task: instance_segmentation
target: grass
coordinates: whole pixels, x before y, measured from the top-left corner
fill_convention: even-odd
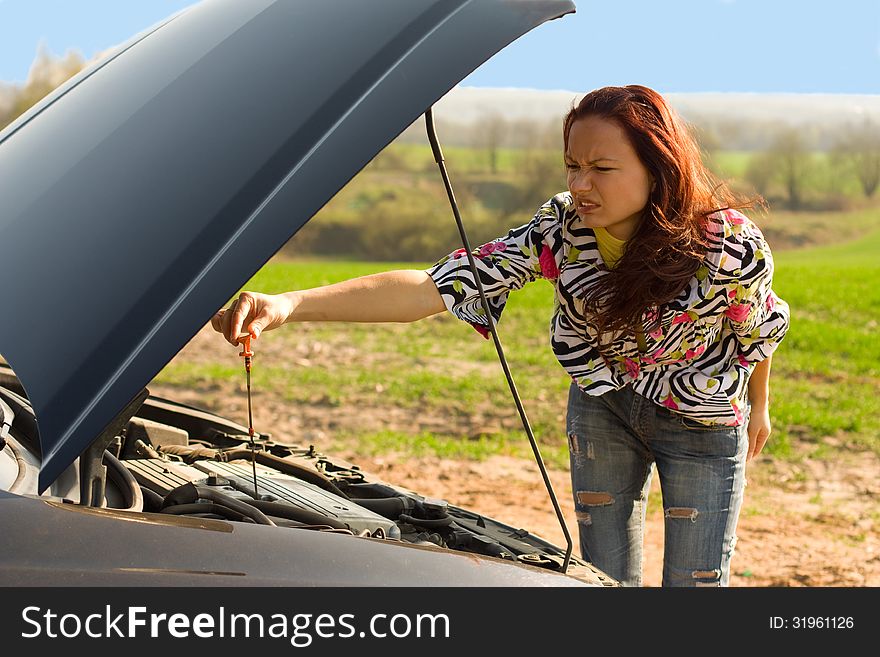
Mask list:
[[[371,456],[393,453],[401,453],[411,457],[434,456],[442,458],[475,460],[480,461],[492,456],[501,455],[523,458],[530,457],[532,452],[529,446],[515,434],[506,434],[465,438],[429,432],[410,433],[391,431],[382,431],[363,434],[344,433],[336,437],[336,445],[341,446],[356,446],[359,454]],[[554,452],[548,459],[546,454],[544,459],[559,467],[558,454]],[[569,457],[565,454],[566,465]]]
[[[531,455],[492,343],[481,338],[473,329],[446,313],[412,324],[307,324],[308,340],[324,342],[331,352],[342,346],[356,354],[339,367],[334,362],[295,368],[265,364],[254,372],[254,386],[279,391],[290,403],[309,403],[317,397],[327,404],[344,407],[351,396],[454,419],[444,432],[380,432],[356,437],[340,434],[337,443],[357,443],[358,449],[372,454],[387,451],[480,459],[492,454]],[[880,451],[880,342],[877,338],[880,309],[880,229],[856,241],[806,249],[776,251],[774,289],[792,307],[793,325],[774,358],[771,384],[774,434],[765,450],[780,458],[795,458],[794,442],[806,442],[814,458],[832,458],[839,444]],[[508,361],[544,458],[560,468],[568,464],[564,427],[565,402],[569,381],[547,345],[549,319],[552,309],[552,287],[541,280],[512,294],[498,328]],[[429,263],[381,263],[278,259],[269,263],[244,287],[270,293],[313,287],[392,268],[425,268]],[[187,362],[176,359],[159,376],[160,382],[199,387],[217,380],[239,381],[241,367]],[[272,337],[292,349],[301,338],[298,331],[283,330]],[[490,436],[468,435],[486,419],[504,427]]]
[[[817,443],[826,435],[840,435],[853,444],[880,452],[880,341],[877,336],[880,321],[880,235],[880,230],[855,242],[777,253],[774,289],[792,306],[792,327],[774,359],[773,408],[778,434],[770,446],[771,451],[787,450],[794,432]]]

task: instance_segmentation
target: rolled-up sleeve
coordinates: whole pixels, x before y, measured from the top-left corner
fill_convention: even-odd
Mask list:
[[[472,251],[479,276],[494,322],[498,323],[511,291],[539,278],[555,279],[558,274],[558,260],[554,250],[559,230],[553,231],[559,221],[558,206],[552,200],[539,209],[530,222],[509,231],[506,236],[487,243]],[[465,249],[457,249],[426,270],[434,282],[448,310],[458,318],[470,324],[488,339],[488,323]]]
[[[774,264],[771,251],[761,231],[750,221],[746,221],[741,227],[742,256],[740,262],[738,283],[730,287],[728,307],[724,313],[740,346],[741,359],[749,363],[756,363],[764,360],[774,352],[790,327],[790,310],[788,304],[772,291]]]

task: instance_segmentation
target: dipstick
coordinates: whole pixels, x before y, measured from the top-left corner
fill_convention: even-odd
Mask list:
[[[254,437],[255,433],[253,426],[251,392],[251,370],[253,353],[251,349],[251,336],[249,335],[243,340],[243,349],[239,355],[244,357],[244,362],[246,374],[247,401],[248,415],[248,430],[251,454],[254,490],[254,497],[257,501],[260,499],[257,486],[257,481]]]

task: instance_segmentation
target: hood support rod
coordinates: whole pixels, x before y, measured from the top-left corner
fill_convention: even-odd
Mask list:
[[[425,112],[427,134],[436,161],[439,166],[449,201],[451,205],[462,241],[475,282],[500,362],[505,375],[524,428],[529,440],[536,460],[565,538],[567,547],[562,567],[563,574],[567,571],[573,548],[573,543],[544,464],[541,454],[508,366],[484,290],[480,278],[452,188],[434,125],[432,107]]]
[[[116,437],[122,433],[129,421],[140,408],[149,393],[147,389],[142,389],[107,426],[91,445],[83,451],[79,458],[80,504],[84,506],[97,507],[103,507],[104,503],[107,468],[103,464],[105,450]]]

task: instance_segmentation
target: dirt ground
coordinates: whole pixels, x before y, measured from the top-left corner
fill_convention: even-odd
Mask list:
[[[772,471],[772,463],[756,463],[755,470],[764,470],[761,477],[750,477],[747,489],[746,508],[764,507],[741,516],[737,532],[738,542],[732,563],[731,586],[880,586],[880,545],[871,516],[880,490],[862,468],[870,466],[877,472],[877,462],[855,457],[850,463],[816,468],[816,479],[794,487],[764,476]],[[495,456],[482,463],[431,458],[412,460],[384,457],[360,460],[364,469],[424,494],[444,498],[538,534],[562,546],[564,539],[534,461]],[[662,577],[663,513],[659,505],[654,505],[647,518],[645,531],[644,586],[660,586]],[[578,554],[576,525],[571,508],[571,487],[567,471],[549,472]],[[661,495],[656,475],[652,483],[651,496]],[[820,505],[810,501],[817,492],[828,501]]]
[[[748,464],[745,500],[737,531],[738,540],[732,563],[731,586],[880,586],[880,538],[876,526],[880,516],[880,458],[872,452],[839,450],[821,459],[809,458],[809,445],[794,444],[801,457],[785,461],[762,455]],[[514,526],[525,528],[561,546],[565,540],[534,460],[500,456],[478,461],[386,454],[371,457],[360,454],[355,446],[348,446],[334,453],[387,481],[496,518]],[[257,431],[269,431],[279,440],[314,446],[327,453],[332,434],[347,430],[405,429],[409,431],[435,430],[449,419],[429,413],[377,405],[378,395],[371,399],[346,398],[341,406],[322,404],[320,398],[307,405],[293,405],[271,390],[254,390],[254,420]],[[194,389],[152,384],[150,392],[219,412],[231,419],[247,418],[243,383],[211,382]],[[654,475],[645,532],[644,585],[661,585],[664,522],[658,477]],[[549,473],[578,555],[577,529],[572,504],[571,486],[567,470],[551,469]],[[192,361],[215,358],[224,345],[206,328],[176,358]],[[833,445],[834,437],[824,440]]]

